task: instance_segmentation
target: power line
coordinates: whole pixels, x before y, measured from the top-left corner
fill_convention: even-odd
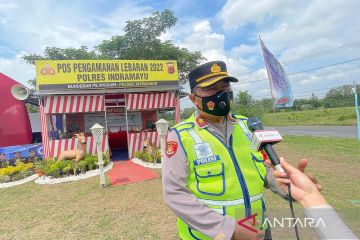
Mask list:
[[[314,93],[314,91],[324,90],[328,90],[336,87],[331,87],[329,88],[314,89],[308,90],[300,90],[292,92],[294,93],[305,93],[310,92]],[[258,95],[253,97],[265,97],[270,96],[271,98],[271,94],[270,93],[266,95]]]
[[[302,95],[301,93],[305,93],[311,92],[311,94],[311,95],[308,96],[311,96],[313,94],[312,93],[317,94],[325,94],[323,93],[315,93],[315,91],[320,91],[332,89],[344,86],[345,85],[353,84],[353,81],[349,82],[345,82],[344,84],[337,86],[330,87],[326,88],[322,88],[307,90],[304,89],[295,91],[292,93],[300,93],[300,94],[301,95]],[[272,98],[271,93],[264,95],[256,95],[252,97],[255,97],[259,98],[264,97],[268,97]],[[295,94],[298,96],[300,95],[299,94]]]
[[[338,47],[325,50],[309,55],[304,56],[297,58],[291,59],[284,62],[282,63],[287,64],[290,62],[296,61],[297,60],[306,58],[318,55],[320,55],[324,54],[328,52],[335,51],[339,49],[351,47],[357,46],[359,45],[360,47],[360,41],[355,41],[355,42],[344,44],[343,45]],[[249,83],[263,81],[268,79],[258,79],[260,80],[256,80],[248,82],[243,82],[245,83]],[[248,74],[249,75],[256,72],[257,71],[255,71]],[[233,75],[236,76],[240,77],[240,75]],[[287,74],[290,75],[292,74]]]
[[[356,58],[348,60],[345,61],[332,64],[319,67],[310,69],[307,69],[302,71],[286,74],[289,75],[294,75],[307,72],[314,71],[316,70],[325,68],[339,65],[355,61],[359,61],[360,60],[360,56],[359,58]],[[263,79],[254,80],[254,81],[243,82],[239,82],[238,85],[242,84],[258,82],[262,81],[266,81],[268,80],[267,78],[263,78]]]
[[[315,56],[322,55],[329,53],[336,52],[338,50],[347,48],[356,46],[360,46],[360,41],[355,41],[357,42],[354,42],[342,45],[341,46],[329,49],[314,53],[315,54],[307,55],[300,57],[288,60],[283,62],[285,64],[303,59],[308,58]]]
[[[302,73],[316,70],[325,68],[334,66],[344,64],[346,63],[360,60],[360,56],[359,58],[356,58],[341,62],[333,64],[323,66],[311,69],[309,69],[298,72],[287,74],[290,75],[294,75]]]

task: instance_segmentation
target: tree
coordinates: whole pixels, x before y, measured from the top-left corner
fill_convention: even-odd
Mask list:
[[[267,112],[273,112],[274,99],[272,98],[264,98],[260,100],[259,101],[259,102],[262,108]]]
[[[313,92],[312,95],[310,99],[309,98],[308,103],[312,108],[312,109],[316,109],[320,107],[322,105],[320,100],[318,98]]]
[[[124,30],[125,34],[113,36],[110,40],[105,40],[90,51],[86,46],[82,46],[78,49],[74,48],[67,48],[47,47],[43,55],[33,54],[27,55],[23,57],[25,61],[31,64],[35,64],[35,60],[47,59],[56,60],[79,59],[99,59],[128,60],[176,60],[178,64],[179,76],[180,85],[187,83],[187,73],[205,59],[199,51],[191,52],[185,48],[180,48],[176,46],[170,41],[162,41],[158,38],[168,30],[175,26],[177,19],[171,10],[165,10],[162,12],[155,11],[150,17],[137,20],[127,21]]]
[[[64,49],[56,47],[46,47],[44,52],[44,56],[43,56],[36,54],[31,54],[23,56],[23,59],[28,63],[35,65],[35,61],[38,60],[48,59],[55,60],[65,60],[86,59],[97,59],[99,58],[98,54],[94,51],[89,51],[87,46],[82,46],[78,49],[74,48],[66,48]]]
[[[181,119],[186,119],[190,117],[192,113],[193,114],[196,110],[196,108],[194,107],[191,107],[183,109],[183,111],[181,113]]]
[[[26,103],[26,107],[28,112],[33,113],[39,112],[39,107],[35,105],[31,104],[27,102]],[[34,91],[36,87],[36,79],[34,78],[35,79],[31,79],[26,82],[30,85],[30,91]]]
[[[353,106],[354,104],[354,94],[352,93],[352,89],[353,85],[343,85],[343,86],[335,88],[330,89],[327,93],[324,99],[324,107],[328,108],[339,107],[346,107]],[[359,89],[360,85],[357,85],[357,89],[358,87]]]
[[[248,91],[239,91],[236,98],[235,99],[235,103],[240,107],[247,107],[251,106],[254,102],[253,98],[249,93]]]
[[[255,101],[251,95],[248,91],[239,91],[239,92],[236,97],[232,107],[232,112],[234,113],[243,115],[247,117],[253,117],[255,116],[261,118],[265,111],[260,101]]]

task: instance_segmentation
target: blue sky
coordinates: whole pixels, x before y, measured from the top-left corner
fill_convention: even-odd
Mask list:
[[[247,90],[257,98],[270,96],[268,81],[250,83],[246,82],[267,78],[257,36],[260,35],[268,48],[283,62],[296,58],[306,57],[284,65],[288,73],[319,67],[360,57],[360,44],[321,55],[305,57],[321,51],[334,48],[360,40],[360,13],[360,0],[319,0],[315,1],[305,0],[300,1],[292,0],[206,0],[168,0],[164,1],[146,0],[77,0],[73,1],[17,0],[0,0],[0,71],[22,83],[35,77],[35,69],[20,58],[25,54],[34,53],[41,54],[46,46],[67,47],[78,47],[85,44],[91,48],[114,35],[121,34],[126,21],[150,16],[153,11],[167,9],[173,10],[178,19],[177,25],[161,37],[162,40],[172,40],[176,45],[187,48],[192,51],[200,51],[209,60],[222,60],[226,62],[230,73],[239,78],[240,83],[233,85],[234,91]],[[313,92],[321,98],[330,87],[337,86],[355,81],[360,82],[360,61],[354,61],[349,63],[296,75],[288,75],[297,98],[307,98]],[[190,106],[189,102],[185,99],[181,102],[183,107]]]

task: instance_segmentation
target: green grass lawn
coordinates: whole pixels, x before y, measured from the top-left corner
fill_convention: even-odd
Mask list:
[[[162,196],[161,180],[159,179],[123,186],[109,187],[101,190],[97,176],[89,179],[76,182],[52,185],[38,185],[33,182],[7,189],[0,189],[0,239],[125,239],[178,239],[176,232],[176,217],[168,208],[163,201]],[[352,139],[285,136],[285,141],[276,145],[278,153],[292,163],[296,163],[300,158],[307,158],[309,163],[308,171],[316,174],[324,188],[323,193],[330,204],[334,206],[350,227],[360,236],[360,164],[360,142]],[[290,216],[287,202],[269,191],[265,191],[265,196],[270,216]],[[273,228],[272,230],[274,239],[294,239],[294,235],[291,229]],[[314,232],[308,229],[300,229],[301,239],[316,239]],[[295,203],[297,216],[302,216],[302,209]]]
[[[356,125],[356,116],[354,107],[345,107],[343,108],[332,108],[312,110],[300,111],[285,112],[271,113],[266,113],[261,119],[265,125],[270,126],[333,126],[351,126]]]
[[[308,171],[314,174],[318,179],[324,188],[322,193],[326,198],[329,204],[333,206],[357,235],[360,236],[360,147],[360,143],[357,139],[334,138],[299,136],[285,136],[283,141],[276,146],[279,156],[283,156],[291,163],[296,164],[300,159],[305,158],[308,160]],[[284,208],[289,208],[286,202],[278,202],[278,197],[268,191],[266,194],[268,204],[270,209],[270,213],[276,215],[277,209],[282,214]],[[314,232],[301,230],[300,232],[308,238],[305,239],[312,239],[316,236]],[[277,231],[281,229],[275,229],[276,232],[280,238],[285,238],[290,231]],[[297,214],[299,217],[302,213],[302,209],[297,209]],[[279,205],[275,208],[270,204],[272,203],[276,206],[276,201]]]

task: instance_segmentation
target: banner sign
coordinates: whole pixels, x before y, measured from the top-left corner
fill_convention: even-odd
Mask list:
[[[274,107],[293,107],[293,95],[290,83],[284,68],[283,66],[275,57],[265,46],[261,39],[260,40],[261,46],[268,75],[269,80],[271,88],[272,95],[274,99],[275,97]]]
[[[42,159],[43,157],[43,149],[42,144],[27,144],[25,145],[21,145],[5,147],[0,147],[0,164],[1,166],[2,162],[6,162],[11,165],[14,165],[17,160],[27,163],[29,162],[33,162],[37,159]]]
[[[176,61],[168,60],[36,60],[36,82],[38,90],[63,90],[86,89],[120,88],[143,87],[163,85],[178,85],[178,70]]]

